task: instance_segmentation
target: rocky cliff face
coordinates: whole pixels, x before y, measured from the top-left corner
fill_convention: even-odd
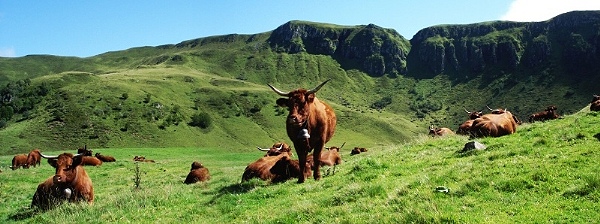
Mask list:
[[[343,67],[360,69],[373,76],[380,76],[384,74],[399,74],[406,73],[406,58],[410,49],[409,42],[395,31],[390,29],[385,29],[372,24],[365,26],[346,27],[340,26],[294,21],[282,25],[273,31],[268,41],[272,48],[280,52],[294,53],[303,52],[314,54],[330,55],[340,63]]]
[[[580,11],[566,13],[544,22],[526,23],[500,21],[466,25],[438,26],[431,27],[420,30],[411,40],[411,50],[407,59],[409,75],[414,77],[429,78],[441,73],[460,75],[479,74],[485,71],[498,72],[512,72],[521,68],[542,70],[553,61],[561,63],[567,71],[589,72],[580,70],[600,62],[600,11]]]

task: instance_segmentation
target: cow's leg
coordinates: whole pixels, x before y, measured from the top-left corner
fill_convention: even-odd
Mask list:
[[[318,145],[314,148],[313,159],[313,167],[314,171],[313,172],[313,176],[315,180],[321,180],[320,165],[321,152],[324,144],[320,143],[322,144],[316,144]]]
[[[306,167],[307,154],[307,150],[302,150],[302,148],[298,148],[296,145],[296,151],[298,155],[300,172],[300,175],[298,179],[298,183],[304,183],[305,181],[305,175],[304,175]]]

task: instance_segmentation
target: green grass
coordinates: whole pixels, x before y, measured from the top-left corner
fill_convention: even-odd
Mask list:
[[[242,149],[204,148],[115,148],[94,150],[117,158],[117,163],[106,163],[99,167],[85,167],[94,183],[96,198],[94,205],[78,204],[66,204],[45,213],[33,213],[28,207],[37,185],[53,173],[51,167],[45,162],[38,168],[7,170],[11,156],[0,156],[0,204],[0,222],[38,223],[43,222],[76,222],[97,223],[120,222],[168,222],[238,223],[242,222],[259,223],[448,223],[504,223],[527,222],[536,223],[555,222],[590,223],[600,219],[597,204],[600,199],[600,177],[597,162],[600,157],[598,150],[600,113],[584,110],[557,120],[520,126],[516,134],[505,137],[476,139],[487,146],[486,150],[459,153],[465,143],[471,140],[464,136],[452,136],[434,139],[424,134],[407,144],[370,147],[367,153],[349,156],[351,147],[363,145],[360,139],[348,142],[342,152],[344,163],[339,166],[335,175],[326,176],[320,181],[309,180],[301,185],[292,180],[281,184],[269,184],[256,179],[240,185],[241,175],[246,165],[263,155],[252,147]],[[201,161],[210,171],[212,179],[205,183],[186,185],[182,183],[193,160]],[[140,163],[141,179],[139,190],[134,188],[135,164],[132,160],[134,155],[143,155],[157,163]],[[434,190],[439,186],[448,187],[449,193],[441,193]]]

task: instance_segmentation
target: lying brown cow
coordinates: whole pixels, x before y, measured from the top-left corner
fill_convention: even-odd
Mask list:
[[[18,154],[14,156],[12,160],[12,166],[10,167],[13,171],[14,170],[21,168],[21,167],[25,169],[29,168],[29,164],[27,162],[27,155],[25,154]]]
[[[532,114],[529,118],[529,122],[532,123],[536,121],[544,121],[548,120],[557,119],[559,116],[557,112],[555,111],[557,110],[556,106],[550,105],[552,106],[548,106],[544,111]]]
[[[341,155],[339,153],[340,148],[333,146],[328,149],[328,150],[321,153],[320,162],[321,167],[326,166],[333,166],[333,174],[335,174],[335,172],[336,166],[342,163]],[[314,158],[313,154],[311,154],[307,156],[307,163],[310,164],[314,164],[313,160]],[[329,173],[329,169],[326,172],[328,176]]]
[[[435,128],[432,124],[429,128],[429,135],[433,136],[433,137],[437,136],[441,136],[452,135],[454,134],[454,132],[448,128],[442,127],[444,128]]]
[[[42,157],[48,159],[48,163],[55,168],[55,175],[50,177],[40,184],[39,185],[32,199],[31,207],[47,210],[64,201],[74,202],[79,201],[86,201],[90,204],[92,204],[94,200],[94,193],[91,179],[90,178],[82,165],[82,161],[83,155],[74,155],[70,153],[64,153],[58,156],[48,156],[41,154]]]
[[[28,165],[35,167],[38,165],[41,165],[41,154],[39,149],[35,149],[31,151],[30,151],[27,157],[27,161]]]
[[[93,154],[92,150],[88,150],[87,147],[87,145],[84,145],[84,148],[78,148],[77,153],[80,154],[84,155],[85,156],[92,156]]]
[[[95,157],[91,156],[82,156],[82,160],[81,165],[88,166],[98,166],[102,165],[103,162],[99,159]]]
[[[511,134],[516,132],[518,124],[521,123],[519,119],[507,110],[503,109],[495,109],[497,110],[492,110],[491,114],[486,114],[479,118],[475,120],[470,130],[471,135],[474,137],[498,137]]]
[[[307,170],[306,166],[307,156],[310,151],[314,150],[313,152],[316,157],[320,157],[321,152],[326,144],[333,136],[335,131],[337,119],[333,108],[329,105],[316,97],[316,92],[329,81],[328,79],[313,89],[307,90],[302,88],[287,92],[281,91],[269,84],[268,86],[279,95],[284,97],[276,100],[277,105],[288,108],[289,113],[286,119],[286,127],[287,135],[293,143],[299,159],[300,168],[302,174]],[[319,160],[314,160],[313,168],[314,166],[313,178],[318,181],[321,177]],[[298,183],[305,183],[305,176],[300,176]]]
[[[104,162],[116,162],[116,159],[114,157],[110,156],[101,155],[100,153],[96,153],[95,156],[97,158],[101,161]]]
[[[186,184],[190,184],[198,182],[204,182],[210,179],[210,175],[208,169],[203,166],[200,162],[194,161],[191,166],[190,172],[188,174],[184,182]]]
[[[264,148],[256,147],[261,151],[265,151],[268,152],[264,155],[267,156],[274,156],[278,155],[282,153],[286,153],[290,155],[291,155],[291,149],[288,144],[281,142],[276,142],[278,143],[274,143],[271,147],[267,149],[262,149]]]
[[[594,94],[593,97],[593,98],[590,105],[590,110],[593,111],[600,111],[600,96]]]
[[[299,160],[292,160],[290,156],[283,154],[281,155],[285,155],[279,160],[271,167],[270,171],[274,176],[271,182],[274,183],[281,183],[293,178],[300,178],[301,176],[305,178],[310,177],[311,173],[311,165],[307,162],[305,165],[306,169],[303,174],[300,170]]]
[[[471,112],[465,109],[464,108],[465,111],[468,115],[469,119],[461,124],[458,129],[457,132],[458,134],[465,135],[469,135],[470,133],[470,129],[475,119],[480,118],[483,114],[483,112],[481,111],[471,111]]]
[[[133,160],[135,161],[142,162],[147,162],[156,163],[154,162],[156,161],[147,159],[143,156],[135,156]]]
[[[270,180],[275,183],[285,181],[292,178],[298,178],[301,176],[308,177],[311,173],[310,165],[308,165],[309,169],[305,170],[305,175],[300,175],[300,168],[298,160],[292,160],[288,153],[282,153],[275,156],[265,156],[250,164],[246,167],[244,172],[242,176],[242,182],[245,182],[253,178],[258,178],[262,180]]]
[[[360,147],[354,147],[351,151],[351,155],[354,155],[359,154],[363,152],[367,152],[368,150],[366,148]]]

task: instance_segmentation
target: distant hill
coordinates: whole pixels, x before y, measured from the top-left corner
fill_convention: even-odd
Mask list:
[[[73,149],[87,143],[89,147],[149,147],[188,146],[217,147],[240,150],[287,139],[284,127],[285,110],[274,106],[276,96],[265,84],[270,83],[282,89],[310,88],[326,79],[333,79],[316,95],[333,105],[339,116],[339,128],[331,144],[339,145],[349,140],[368,146],[394,144],[409,141],[419,133],[425,133],[429,124],[456,128],[466,117],[464,110],[482,110],[486,107],[510,109],[524,121],[529,114],[555,104],[563,114],[572,113],[586,106],[592,95],[599,92],[595,84],[600,77],[597,65],[600,59],[600,11],[578,11],[563,14],[545,22],[525,23],[497,21],[463,25],[441,25],[422,29],[409,41],[394,30],[373,25],[348,26],[300,21],[290,21],[269,32],[250,35],[222,35],[189,40],[176,44],[151,47],[141,47],[106,53],[87,58],[35,55],[16,58],[0,58],[0,141],[0,153],[10,154],[38,147]]]

